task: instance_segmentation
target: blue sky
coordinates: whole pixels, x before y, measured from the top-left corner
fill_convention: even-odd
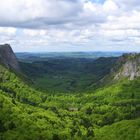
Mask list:
[[[91,2],[103,4],[105,1],[106,0],[90,0]]]
[[[15,52],[43,52],[47,51],[51,52],[58,51],[98,51],[136,51],[140,52],[140,0],[75,0],[12,0],[4,0],[0,5],[0,40],[1,44],[6,43],[10,43]]]

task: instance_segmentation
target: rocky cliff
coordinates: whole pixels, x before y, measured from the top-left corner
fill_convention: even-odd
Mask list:
[[[116,79],[129,78],[127,79],[132,80],[138,77],[140,77],[140,54],[136,53],[132,54],[126,54],[121,57],[120,58],[117,63],[116,66],[118,65],[119,69],[115,74],[114,79],[118,80]]]
[[[18,61],[10,45],[8,44],[3,44],[5,45],[0,45],[0,64],[4,65],[6,68],[19,72],[20,72],[20,69]]]

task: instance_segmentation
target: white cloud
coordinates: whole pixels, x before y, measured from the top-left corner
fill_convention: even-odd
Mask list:
[[[34,23],[38,25],[34,25],[36,26],[40,26],[40,24],[56,24],[60,22],[61,20],[63,21],[61,22],[66,21],[69,19],[66,17],[74,17],[80,12],[82,8],[81,3],[79,0],[72,1],[64,0],[41,0],[6,0],[0,3],[0,25],[3,26],[15,26],[24,27],[24,25],[28,27],[29,25]]]
[[[79,46],[87,48],[93,50],[103,49],[104,50],[110,50],[112,45],[112,50],[115,50],[114,45],[119,51],[123,48],[130,50],[136,48],[140,50],[137,45],[139,45],[140,31],[140,0],[106,0],[102,3],[100,0],[96,0],[94,3],[93,0],[4,0],[0,5],[0,42],[10,43],[16,46],[21,46],[21,49],[16,47],[15,51],[16,50],[25,50],[22,48],[26,48],[28,50],[34,50],[33,47],[40,51],[39,47],[43,49],[52,48],[53,49],[62,50],[66,48],[71,51],[74,47],[72,46]],[[81,47],[76,47],[79,49]]]
[[[17,34],[16,33],[16,28],[8,27],[10,28],[0,27],[0,34],[3,35],[8,35],[9,36]]]
[[[38,37],[46,34],[46,31],[44,30],[38,30],[28,29],[24,29],[23,32],[25,35],[32,36],[33,37],[38,36]]]
[[[17,29],[16,28],[8,27],[9,28],[4,27],[0,27],[0,42],[3,43],[11,43],[12,38],[14,38],[16,34]]]
[[[126,10],[128,12],[131,10],[140,10],[140,1],[138,0],[115,0],[113,1],[117,3],[116,4],[120,7],[120,9]]]
[[[117,13],[119,10],[118,6],[116,4],[113,0],[109,0],[105,1],[105,3],[103,5],[103,10],[109,14]]]

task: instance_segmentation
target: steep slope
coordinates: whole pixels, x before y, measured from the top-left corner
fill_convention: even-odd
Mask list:
[[[114,62],[114,66],[111,69],[109,73],[109,74],[104,77],[98,82],[94,85],[92,85],[91,90],[94,87],[98,87],[111,86],[113,84],[118,83],[118,82],[126,79],[127,80],[131,80],[129,81],[136,79],[140,77],[140,53],[132,53],[128,54],[125,54],[118,58],[116,62],[115,64]]]
[[[140,76],[140,54],[135,53],[133,54],[126,54],[121,57],[120,58],[117,63],[118,67],[120,67],[116,74],[115,73],[114,79],[119,80],[117,79],[128,78],[130,80],[134,80],[136,78]]]
[[[18,72],[20,71],[20,69],[18,61],[10,45],[8,44],[3,44],[5,45],[0,45],[0,64],[3,64],[6,68],[11,69]]]

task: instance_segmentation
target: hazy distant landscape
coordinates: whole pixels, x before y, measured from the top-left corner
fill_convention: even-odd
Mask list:
[[[17,58],[19,58],[19,60],[25,59],[24,60],[24,61],[27,60],[38,59],[36,60],[42,59],[42,60],[46,58],[89,58],[96,59],[100,57],[116,57],[120,56],[125,53],[129,53],[127,52],[48,52],[44,53],[16,53]]]
[[[104,77],[104,75],[108,74],[110,71],[112,67],[117,60],[116,56],[120,56],[122,54],[120,53],[105,53],[101,52],[87,53],[86,52],[80,53],[77,52],[73,53],[57,53],[31,54],[25,53],[27,54],[16,54],[19,59],[22,70],[23,68],[23,73],[28,76],[28,77],[36,88],[42,89],[45,90],[52,92],[75,92],[79,91],[80,92],[88,90],[98,81]]]

